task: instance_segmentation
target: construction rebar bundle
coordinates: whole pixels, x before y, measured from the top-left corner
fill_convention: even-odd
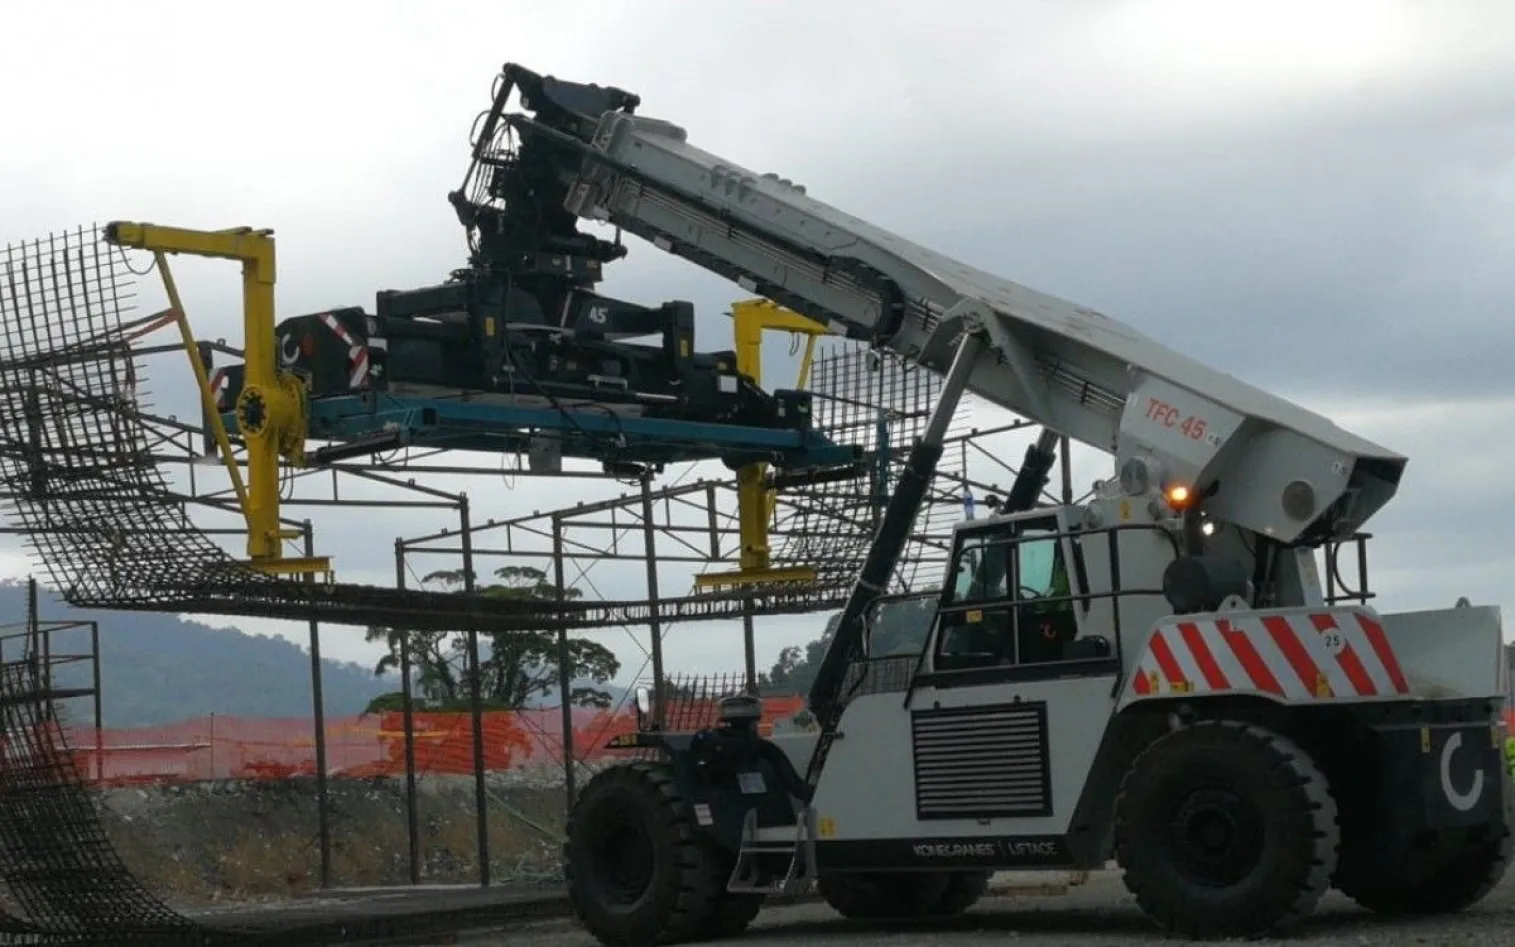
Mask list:
[[[80,228],[0,250],[0,482],[13,513],[64,599],[80,607],[229,614],[424,629],[493,632],[556,626],[597,627],[646,623],[654,608],[646,600],[573,602],[487,601],[446,593],[333,583],[317,584],[268,574],[242,565],[190,522],[186,500],[174,491],[151,453],[152,440],[138,397],[142,376],[131,345],[134,335],[149,330],[172,312],[132,319],[133,279],[120,250],[103,243],[96,228]],[[737,617],[750,607],[763,614],[808,612],[835,604],[841,593],[840,582],[771,585],[757,592],[719,592],[662,601],[657,612],[665,621]]]

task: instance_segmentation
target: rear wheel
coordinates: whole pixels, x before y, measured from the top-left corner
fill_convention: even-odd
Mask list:
[[[1336,866],[1339,837],[1336,806],[1324,776],[1304,751],[1282,736],[1258,726],[1228,721],[1205,721],[1164,734],[1140,754],[1123,781],[1116,804],[1115,851],[1128,887],[1143,910],[1167,931],[1193,938],[1257,937],[1282,932],[1310,914],[1328,886]]]
[[[648,947],[733,936],[746,928],[761,906],[761,896],[731,894],[725,890],[732,858],[698,836],[689,804],[678,791],[666,763],[641,761],[602,770],[583,789],[570,817],[565,848],[565,871],[570,902],[581,924],[605,947]]]

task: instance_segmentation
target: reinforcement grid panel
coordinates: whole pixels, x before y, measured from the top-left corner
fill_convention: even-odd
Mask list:
[[[7,916],[0,943],[74,944],[87,943],[204,943],[221,939],[168,907],[129,872],[106,836],[43,682],[38,662],[13,662],[0,668],[0,722],[4,725],[0,757],[0,882],[19,916]]]
[[[276,577],[241,566],[210,537],[192,527],[186,498],[174,492],[149,448],[155,442],[136,399],[143,377],[131,349],[131,333],[153,318],[130,320],[135,286],[123,252],[102,242],[98,228],[84,227],[0,249],[0,483],[9,499],[10,512],[65,600],[80,607],[247,615],[417,629],[491,632],[530,629],[644,624],[655,615],[666,621],[738,618],[749,605],[759,614],[804,613],[838,605],[846,592],[845,579],[766,586],[754,591],[731,590],[663,600],[541,602],[485,600],[448,593],[335,583],[311,585],[299,579]]]
[[[828,339],[827,347],[813,362],[810,386],[816,427],[837,443],[858,444],[863,450],[867,472],[857,479],[807,485],[785,491],[789,506],[776,522],[784,537],[773,557],[779,563],[815,566],[825,582],[846,582],[860,568],[890,489],[898,482],[912,445],[922,435],[941,390],[941,375],[907,363],[893,353],[872,351],[860,343]],[[897,591],[928,589],[940,583],[944,568],[945,541],[963,508],[959,483],[966,470],[961,453],[948,450],[938,463],[937,475],[895,572],[892,588]],[[970,402],[965,398],[948,428],[949,438],[969,430]],[[880,465],[880,447],[888,452]]]

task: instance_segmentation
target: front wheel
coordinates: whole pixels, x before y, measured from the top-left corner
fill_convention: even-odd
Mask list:
[[[1122,782],[1116,805],[1115,844],[1126,885],[1144,911],[1166,931],[1196,939],[1258,937],[1284,932],[1313,911],[1336,869],[1339,840],[1336,805],[1326,780],[1309,756],[1291,741],[1262,727],[1231,721],[1208,721],[1182,727],[1157,739],[1140,754]]]
[[[574,806],[568,825],[565,862],[569,900],[582,926],[605,947],[646,947],[728,937],[740,933],[755,916],[763,901],[760,895],[734,895],[726,890],[732,858],[698,836],[690,805],[679,792],[666,763],[641,761],[603,770],[587,783]]]

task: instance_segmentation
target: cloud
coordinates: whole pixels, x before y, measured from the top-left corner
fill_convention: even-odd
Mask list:
[[[1489,438],[1515,418],[1515,394],[1497,397],[1449,399],[1435,404],[1403,405],[1389,399],[1368,397],[1335,412],[1341,423],[1410,457],[1397,497],[1365,527],[1372,536],[1369,555],[1371,587],[1380,595],[1374,605],[1389,611],[1450,607],[1459,596],[1467,595],[1475,604],[1494,604],[1515,612],[1515,594],[1509,579],[1515,572],[1515,551],[1507,541],[1511,526],[1509,507],[1515,495],[1509,480],[1509,452]]]
[[[1515,288],[1515,122],[1515,8],[1497,2],[1430,9],[1410,3],[1152,3],[967,5],[779,2],[690,17],[686,4],[587,2],[564,8],[456,2],[445,19],[409,4],[266,4],[264,17],[233,23],[213,5],[159,5],[157,18],[114,4],[39,5],[8,16],[15,35],[71,37],[66,69],[43,44],[17,45],[0,64],[12,96],[7,118],[28,144],[0,152],[0,244],[91,219],[130,217],[201,227],[272,225],[279,235],[281,315],[370,302],[376,290],[427,285],[461,263],[465,248],[444,196],[462,178],[468,129],[505,58],[569,78],[619,85],[643,95],[643,112],[685,125],[695,143],[747,166],[804,182],[812,195],[996,273],[1100,309],[1216,367],[1297,399],[1412,458],[1402,493],[1375,521],[1374,565],[1389,608],[1451,602],[1459,594],[1509,605],[1510,453],[1499,440],[1515,399],[1515,322],[1503,316]],[[451,525],[447,510],[334,511],[309,506],[323,548],[337,556],[344,580],[393,582],[393,540]],[[741,290],[634,240],[630,259],[612,268],[605,290],[647,303],[680,297],[697,303],[702,348],[730,345],[721,312]],[[470,492],[476,521],[617,495],[619,484],[504,477],[430,479],[439,489]],[[238,284],[230,263],[174,261],[197,334],[238,340]],[[739,625],[684,626],[670,634],[670,668],[692,660],[723,670],[740,666]],[[197,414],[183,367],[165,361],[150,374],[162,410]],[[808,618],[760,621],[759,663],[812,634]],[[639,563],[605,563],[588,574],[606,596],[636,596],[644,580]],[[362,656],[357,629],[332,631],[327,653]],[[1081,492],[1109,463],[1085,450],[1075,480]],[[991,446],[1013,466],[1026,441],[1010,437]],[[667,568],[664,589],[687,589],[688,569]],[[794,363],[778,348],[767,364],[787,379]],[[376,488],[343,481],[343,496],[380,497]],[[142,280],[144,309],[162,304],[150,279]],[[0,569],[18,568],[3,542]],[[245,82],[207,81],[230,70]]]

